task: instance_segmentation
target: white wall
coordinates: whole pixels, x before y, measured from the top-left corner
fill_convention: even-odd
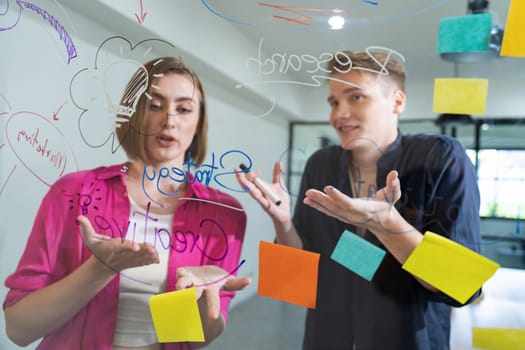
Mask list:
[[[169,41],[177,47],[173,51],[163,46],[155,46],[151,54],[168,54],[179,56],[199,73],[207,92],[209,117],[209,135],[208,162],[213,151],[216,156],[233,149],[239,149],[250,155],[255,167],[262,170],[265,178],[269,180],[274,162],[287,147],[287,123],[300,100],[292,89],[285,87],[271,91],[284,97],[282,105],[276,105],[267,116],[256,118],[271,108],[271,101],[256,88],[237,89],[234,85],[249,76],[245,59],[256,54],[257,46],[248,42],[228,24],[193,19],[190,14],[197,9],[197,2],[181,1],[159,2],[155,17],[151,17],[140,26],[133,17],[139,3],[127,1],[102,1],[79,1],[72,4],[75,8],[63,7],[56,1],[36,0],[31,2],[52,14],[65,28],[75,44],[78,54],[69,64],[64,44],[53,27],[41,16],[28,9],[23,10],[19,21],[16,23],[16,3],[10,0],[11,11],[0,19],[0,27],[6,27],[6,22],[17,24],[11,30],[0,31],[1,52],[0,59],[0,276],[2,283],[15,268],[26,242],[37,209],[43,196],[49,187],[37,177],[55,181],[58,177],[45,159],[40,159],[15,143],[15,129],[31,131],[40,126],[42,142],[45,136],[54,149],[71,150],[70,162],[66,172],[125,161],[126,157],[121,150],[112,154],[110,143],[97,148],[88,147],[82,139],[77,125],[81,112],[74,104],[69,93],[70,83],[74,75],[85,68],[95,75],[94,62],[96,51],[103,41],[115,35],[121,35],[134,44],[142,40],[153,38]],[[234,305],[254,294],[257,286],[258,241],[263,240],[273,241],[273,225],[246,193],[228,192],[240,200],[248,214],[248,224],[242,257],[246,262],[239,271],[240,275],[251,276],[254,282],[234,300]],[[92,140],[100,131],[105,136],[111,126],[101,108],[100,117],[94,112],[92,124],[85,125]],[[76,99],[87,102],[94,92],[84,85],[73,83]],[[17,348],[6,338],[4,317],[0,317],[0,350]],[[0,288],[0,300],[4,300],[7,290],[2,284]],[[119,52],[103,54],[109,60]],[[8,120],[11,126],[16,121],[16,128],[4,128]],[[53,120],[53,113],[61,108],[57,120]],[[231,187],[239,188],[232,176]],[[5,8],[6,2],[0,1],[1,9]]]
[[[525,103],[523,103],[525,92],[523,82],[525,78],[525,65],[519,63],[520,58],[500,57],[491,61],[459,64],[457,76],[461,78],[471,78],[488,79],[489,81],[486,109],[484,115],[473,115],[474,118],[497,118],[512,117],[516,118],[525,116]],[[412,74],[410,63],[406,63],[408,75],[406,84],[407,106],[401,117],[405,119],[432,119],[437,117],[438,113],[433,113],[434,78],[454,78],[455,74],[453,63],[446,63],[450,66],[449,73],[429,78],[420,77],[416,74]],[[327,95],[327,89],[324,85],[319,87],[304,89],[305,96],[301,116],[308,120],[319,121],[328,121],[329,106],[326,101]],[[508,67],[516,67],[515,70]]]

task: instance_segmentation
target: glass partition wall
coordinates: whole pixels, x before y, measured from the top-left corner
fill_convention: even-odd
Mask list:
[[[481,200],[480,213],[482,225],[482,254],[506,267],[525,269],[525,198],[525,118],[515,118],[473,119],[468,116],[458,115],[442,115],[436,119],[400,120],[399,125],[401,131],[406,134],[418,133],[437,134],[446,134],[456,138],[463,144],[477,172]],[[288,152],[283,160],[286,164],[286,183],[292,198],[292,205],[295,205],[301,177],[306,161],[314,151],[329,144],[338,144],[338,137],[328,122],[291,122],[289,126],[290,140]]]

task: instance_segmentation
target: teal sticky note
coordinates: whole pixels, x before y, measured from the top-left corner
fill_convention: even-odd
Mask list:
[[[492,14],[473,14],[464,16],[441,18],[440,21],[438,35],[438,53],[476,52],[487,51],[489,46],[492,24]]]
[[[383,259],[386,252],[382,249],[376,246],[357,235],[347,230],[345,230],[332,253],[331,258],[355,273],[369,281],[371,281],[380,264]]]

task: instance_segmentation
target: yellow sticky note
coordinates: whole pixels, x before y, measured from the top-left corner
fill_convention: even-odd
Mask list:
[[[441,78],[435,78],[434,89],[433,112],[438,113],[465,114],[483,114],[485,113],[488,90],[488,80],[486,79]]]
[[[498,264],[467,248],[455,242],[440,235],[427,231],[423,239],[408,258],[402,267],[409,272],[435,287],[456,300],[461,303],[466,302],[482,285],[487,280],[494,274],[499,267]]]
[[[508,350],[525,350],[525,329],[514,329],[492,328],[473,327],[472,332],[473,346],[480,349],[497,350],[503,349]]]
[[[502,56],[525,56],[525,1],[521,0],[512,0],[508,12],[500,54]]]
[[[180,290],[156,295],[150,298],[150,308],[154,326],[159,342],[179,342],[190,341],[203,342],[205,341],[203,329],[196,298],[196,288],[188,288]]]

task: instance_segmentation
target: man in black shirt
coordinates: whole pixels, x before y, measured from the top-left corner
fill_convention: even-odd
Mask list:
[[[347,51],[336,54],[328,66],[330,122],[340,138],[340,145],[325,147],[312,155],[305,166],[293,219],[290,214],[289,197],[279,184],[280,163],[274,167],[272,187],[285,200],[277,207],[260,192],[245,174],[238,174],[238,179],[271,217],[275,226],[277,243],[320,253],[317,308],[308,310],[303,349],[365,349],[369,350],[390,349],[449,349],[450,307],[461,305],[434,287],[403,270],[401,266],[421,241],[426,230],[440,234],[477,252],[480,248],[479,195],[474,169],[462,146],[454,139],[439,135],[402,135],[398,128],[398,118],[405,108],[406,100],[404,88],[406,74],[399,55],[390,49],[355,53]],[[372,280],[368,281],[329,258],[345,229],[349,230],[384,250],[386,254]],[[478,291],[466,303],[476,299]]]

